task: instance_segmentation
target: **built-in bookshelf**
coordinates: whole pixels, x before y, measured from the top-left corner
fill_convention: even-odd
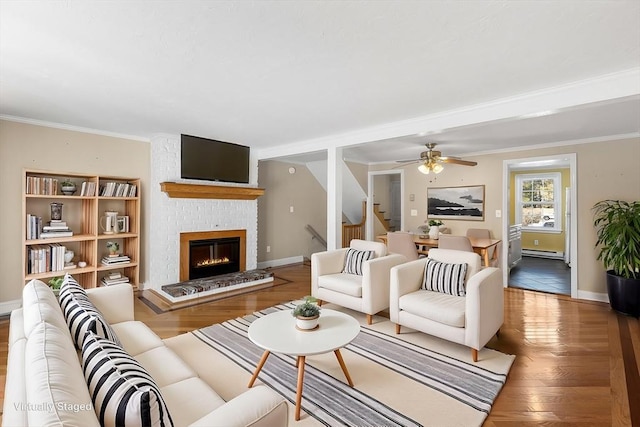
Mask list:
[[[35,170],[24,170],[23,175],[23,278],[25,283],[34,278],[46,282],[52,278],[71,273],[83,287],[89,288],[117,283],[130,283],[136,290],[139,284],[140,238],[140,178],[91,175],[66,172]],[[62,194],[60,185],[68,180],[75,184],[77,190],[71,195]],[[117,253],[109,253],[112,247],[118,247]]]

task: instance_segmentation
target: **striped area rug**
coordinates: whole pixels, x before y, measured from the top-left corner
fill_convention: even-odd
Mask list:
[[[341,351],[355,385],[354,389],[348,386],[333,354],[308,357],[303,389],[302,408],[315,422],[303,425],[350,426],[480,426],[490,410],[493,402],[504,384],[514,357],[487,349],[481,350],[479,363],[471,362],[469,349],[417,332],[409,332],[396,335],[389,319],[377,318],[372,326],[364,325],[364,315],[332,305],[326,307],[346,312],[361,321],[361,331],[354,341]],[[296,303],[290,303],[277,306],[243,317],[191,332],[192,336],[231,361],[249,374],[253,373],[263,351],[248,339],[247,330],[253,320],[278,310],[291,310]],[[291,403],[295,402],[297,370],[294,356],[271,354],[260,374],[259,380],[282,395]]]

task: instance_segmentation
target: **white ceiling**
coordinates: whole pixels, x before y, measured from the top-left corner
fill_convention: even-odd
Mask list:
[[[0,117],[29,119],[144,138],[160,133],[195,135],[249,145],[264,158],[298,154],[332,146],[345,146],[344,157],[367,163],[418,157],[426,141],[436,141],[444,155],[466,155],[515,147],[625,135],[640,135],[640,1],[348,1],[336,2],[314,1],[1,1],[0,6]]]

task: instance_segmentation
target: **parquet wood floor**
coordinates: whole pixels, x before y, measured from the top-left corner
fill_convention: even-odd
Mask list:
[[[505,290],[505,321],[499,337],[495,337],[488,343],[488,347],[517,356],[506,383],[484,425],[489,426],[533,426],[548,425],[577,426],[640,426],[640,328],[638,320],[612,312],[607,304],[594,302],[574,301],[568,297],[509,288]],[[307,263],[273,269],[275,275],[292,282],[268,289],[164,313],[158,314],[137,298],[135,304],[135,318],[146,323],[161,337],[169,337],[259,310],[283,302],[299,298],[310,293],[310,267]],[[8,333],[8,320],[1,320],[0,328],[0,398],[4,398]]]

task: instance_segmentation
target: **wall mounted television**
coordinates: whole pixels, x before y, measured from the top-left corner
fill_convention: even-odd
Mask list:
[[[224,182],[243,183],[249,183],[250,148],[246,146],[199,137],[181,134],[181,178]]]

